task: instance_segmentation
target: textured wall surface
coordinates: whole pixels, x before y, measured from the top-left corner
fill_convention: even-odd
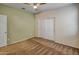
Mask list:
[[[7,15],[8,19],[8,25],[7,23],[8,27],[8,42],[7,40],[8,44],[10,44],[15,43],[26,39],[29,38],[33,37],[34,35],[34,15],[30,13],[22,11],[23,10],[20,10],[13,8],[2,5],[0,5],[0,14],[3,15]]]

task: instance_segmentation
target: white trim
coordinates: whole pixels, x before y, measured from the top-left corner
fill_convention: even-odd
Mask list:
[[[13,44],[24,41],[34,37],[34,36],[31,37],[22,39],[22,40],[17,41],[13,42],[14,43],[7,44],[7,46]],[[9,38],[9,40],[10,40],[10,39]]]

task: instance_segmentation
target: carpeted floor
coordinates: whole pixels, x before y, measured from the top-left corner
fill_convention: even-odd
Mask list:
[[[79,49],[68,46],[62,44],[56,43],[56,42],[44,39],[35,37],[36,38],[32,38],[28,40],[27,40],[17,43],[7,46],[0,48],[0,54],[3,55],[79,55]]]

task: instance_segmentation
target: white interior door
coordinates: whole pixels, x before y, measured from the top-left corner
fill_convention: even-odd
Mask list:
[[[7,44],[7,16],[3,15],[0,15],[0,47],[8,45]]]
[[[54,19],[48,18],[46,19],[42,19],[38,20],[38,37],[46,38],[47,39],[51,39],[49,40],[54,39]]]

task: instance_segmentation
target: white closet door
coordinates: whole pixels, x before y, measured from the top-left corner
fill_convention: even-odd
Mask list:
[[[7,44],[7,16],[3,15],[0,15],[0,47],[8,45]]]
[[[48,19],[44,19],[38,20],[38,36],[43,38],[50,39],[50,40],[54,39],[54,19],[46,18]]]

